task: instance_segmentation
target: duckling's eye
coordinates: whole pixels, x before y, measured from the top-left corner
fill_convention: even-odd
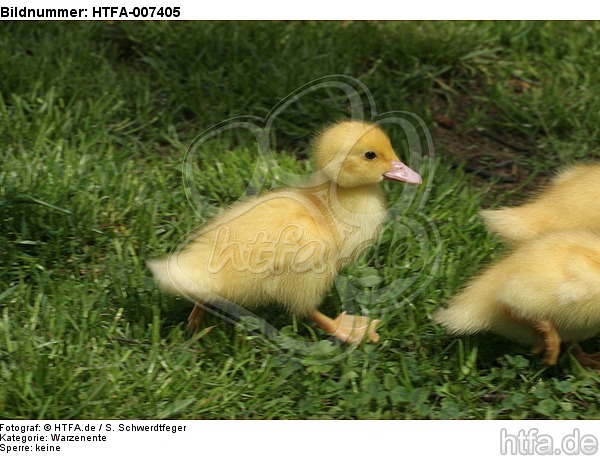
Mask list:
[[[369,160],[373,160],[377,158],[377,154],[375,152],[371,151],[367,151],[366,153],[365,151],[364,157]]]

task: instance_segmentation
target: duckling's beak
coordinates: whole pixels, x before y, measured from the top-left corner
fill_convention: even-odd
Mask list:
[[[421,176],[403,163],[399,161],[391,161],[392,170],[384,174],[383,175],[384,179],[389,180],[395,180],[404,182],[412,184],[421,184],[422,180]]]

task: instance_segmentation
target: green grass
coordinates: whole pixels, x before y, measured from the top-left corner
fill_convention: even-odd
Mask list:
[[[420,187],[413,204],[393,211],[389,225],[370,254],[345,271],[339,290],[356,289],[355,304],[382,318],[381,342],[354,350],[337,346],[306,322],[270,309],[258,313],[282,332],[274,340],[213,317],[207,323],[216,327],[198,341],[189,339],[182,328],[191,303],[159,292],[144,263],[163,254],[212,213],[212,209],[192,210],[182,179],[185,174],[206,203],[221,208],[268,183],[289,184],[289,173],[306,174],[312,169],[305,151],[314,128],[348,114],[348,98],[332,86],[316,90],[289,104],[274,120],[270,138],[278,164],[260,162],[251,132],[239,129],[226,132],[191,155],[191,175],[181,171],[186,151],[200,132],[235,116],[254,116],[258,125],[281,100],[311,81],[335,74],[357,78],[371,90],[379,113],[395,110],[413,111],[425,120],[436,142],[435,102],[443,99],[447,116],[463,116],[459,131],[479,127],[516,134],[534,144],[534,153],[519,158],[521,165],[537,173],[574,160],[598,157],[600,112],[600,79],[596,68],[600,47],[600,25],[593,23],[481,23],[459,22],[429,23],[267,23],[239,23],[39,23],[8,23],[0,29],[0,220],[0,418],[64,419],[73,418],[464,418],[599,418],[596,394],[600,379],[565,354],[557,367],[546,368],[524,348],[492,336],[451,339],[432,321],[431,314],[460,288],[468,278],[504,250],[484,230],[477,213],[496,183],[484,184],[462,170],[453,150],[441,148],[421,163],[419,171],[436,168],[430,187]],[[332,315],[340,308],[340,297],[333,289],[322,308]],[[389,202],[397,201],[403,188],[386,184]],[[398,130],[390,131],[404,158],[408,151]],[[495,197],[495,204],[512,203],[511,191]],[[516,90],[515,81],[528,83],[527,90]]]

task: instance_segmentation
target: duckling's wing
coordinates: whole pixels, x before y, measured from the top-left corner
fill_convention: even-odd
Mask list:
[[[549,321],[557,328],[563,341],[580,340],[596,333],[600,328],[600,237],[589,229],[553,232],[543,235],[519,247],[499,263],[504,266],[504,279],[498,283],[496,298],[504,308],[527,321]],[[495,330],[505,336],[509,328],[499,325]]]
[[[252,201],[235,206],[212,224],[209,231],[193,242],[210,240],[210,262],[215,265],[224,259],[222,255],[231,245],[235,245],[239,253],[240,266],[250,274],[279,273],[286,271],[299,273],[310,270],[318,270],[335,255],[334,236],[321,207],[298,192],[289,191],[272,193]]]
[[[195,236],[179,251],[165,259],[148,263],[160,285],[168,291],[210,303],[220,297],[242,305],[252,306],[274,301],[282,302],[291,307],[296,303],[305,308],[312,308],[319,304],[323,294],[332,283],[337,259],[334,239],[326,219],[320,208],[309,199],[295,192],[274,192],[261,197],[242,202],[225,211]]]

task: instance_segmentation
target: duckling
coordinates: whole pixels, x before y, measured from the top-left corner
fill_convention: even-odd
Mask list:
[[[448,307],[437,312],[434,319],[450,333],[456,335],[466,335],[484,331],[490,331],[532,347],[532,354],[544,353],[543,362],[548,365],[556,364],[560,351],[561,341],[575,343],[600,333],[600,232],[583,228],[574,230],[549,232],[529,242],[520,245],[498,262],[487,269],[450,302]],[[600,354],[588,355],[576,344],[573,352],[582,365],[600,368]]]
[[[163,259],[153,260],[148,263],[159,285],[166,291],[191,298],[196,304],[188,319],[188,328],[197,333],[205,307],[224,299],[250,309],[272,303],[278,304],[291,313],[312,319],[321,329],[343,341],[358,344],[366,337],[370,343],[380,339],[375,329],[379,321],[343,313],[333,320],[317,310],[341,268],[350,263],[373,241],[386,219],[384,196],[378,184],[384,179],[416,184],[422,183],[421,176],[399,160],[386,133],[377,125],[360,121],[341,121],[326,128],[317,135],[312,146],[317,171],[309,182],[300,186],[274,190],[238,203],[224,211],[210,222],[179,251]]]
[[[571,229],[582,227],[600,228],[600,163],[578,165],[568,168],[559,173],[547,188],[529,202],[522,206],[482,211],[480,213],[489,230],[497,235],[509,244],[513,245],[531,240],[545,232]]]

